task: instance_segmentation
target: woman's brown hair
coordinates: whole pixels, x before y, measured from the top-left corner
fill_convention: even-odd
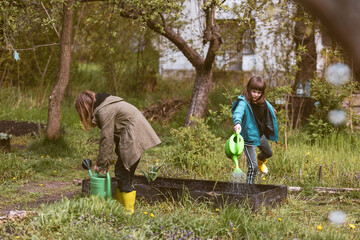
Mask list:
[[[253,75],[249,80],[244,93],[246,100],[251,103],[261,104],[264,103],[265,99],[265,95],[266,83],[264,79],[260,76],[256,75]],[[251,90],[257,90],[262,92],[262,93],[258,100],[256,101],[253,100],[251,96]]]
[[[80,120],[84,129],[89,131],[89,127],[93,127],[92,120],[93,110],[93,106],[95,102],[95,93],[87,90],[82,92],[77,96],[75,103],[75,107],[80,117]]]

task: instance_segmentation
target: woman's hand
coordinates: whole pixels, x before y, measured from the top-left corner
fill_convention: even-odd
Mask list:
[[[107,170],[106,169],[102,170],[101,171],[101,167],[99,167],[96,165],[95,164],[94,169],[96,172],[99,172],[103,174],[106,175]]]
[[[237,134],[241,132],[241,125],[240,124],[236,124],[234,127],[234,130],[236,133]]]

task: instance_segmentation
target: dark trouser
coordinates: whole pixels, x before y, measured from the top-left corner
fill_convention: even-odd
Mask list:
[[[125,168],[121,159],[119,157],[115,165],[115,174],[116,180],[118,184],[118,189],[119,187],[120,192],[131,192],[135,190],[135,189],[132,184],[135,171],[140,160],[140,159],[132,166],[131,167],[129,172],[126,168]]]
[[[132,184],[135,171],[140,160],[140,159],[136,162],[130,167],[130,171],[125,168],[123,164],[121,157],[120,159],[120,154],[118,146],[119,146],[119,138],[115,136],[114,138],[115,146],[115,151],[118,157],[117,161],[115,165],[115,177],[118,184],[118,189],[119,187],[120,192],[131,192],[135,190],[135,189]]]
[[[256,150],[257,146],[251,145],[246,145],[244,146],[244,150],[247,160],[248,170],[247,174],[247,178],[246,182],[250,184],[254,184],[256,175],[258,170],[258,166],[256,154]],[[260,139],[261,145],[259,146],[260,152],[258,155],[259,160],[263,161],[268,158],[272,157],[272,151],[269,143],[264,134]]]

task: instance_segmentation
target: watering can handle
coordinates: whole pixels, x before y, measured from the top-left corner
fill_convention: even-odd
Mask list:
[[[112,199],[112,184],[110,175],[108,171],[106,173],[107,180],[106,178],[106,189],[107,197],[108,199]]]
[[[240,147],[239,144],[240,138],[240,134],[238,133],[236,133],[236,143],[237,141],[236,148],[236,152],[238,152]]]

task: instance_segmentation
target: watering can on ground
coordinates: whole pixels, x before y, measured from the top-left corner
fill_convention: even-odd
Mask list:
[[[225,145],[225,153],[227,157],[233,160],[235,164],[235,168],[234,173],[238,173],[239,174],[243,173],[241,169],[239,168],[238,159],[237,161],[238,156],[242,154],[244,147],[244,142],[243,138],[239,133],[235,133],[228,139]]]
[[[93,195],[99,196],[102,198],[111,199],[112,197],[112,189],[111,178],[109,172],[106,173],[106,175],[97,172],[93,173],[92,174],[91,167],[91,161],[90,159],[87,159],[83,160],[82,165],[83,168],[88,170],[90,177],[90,194]]]

